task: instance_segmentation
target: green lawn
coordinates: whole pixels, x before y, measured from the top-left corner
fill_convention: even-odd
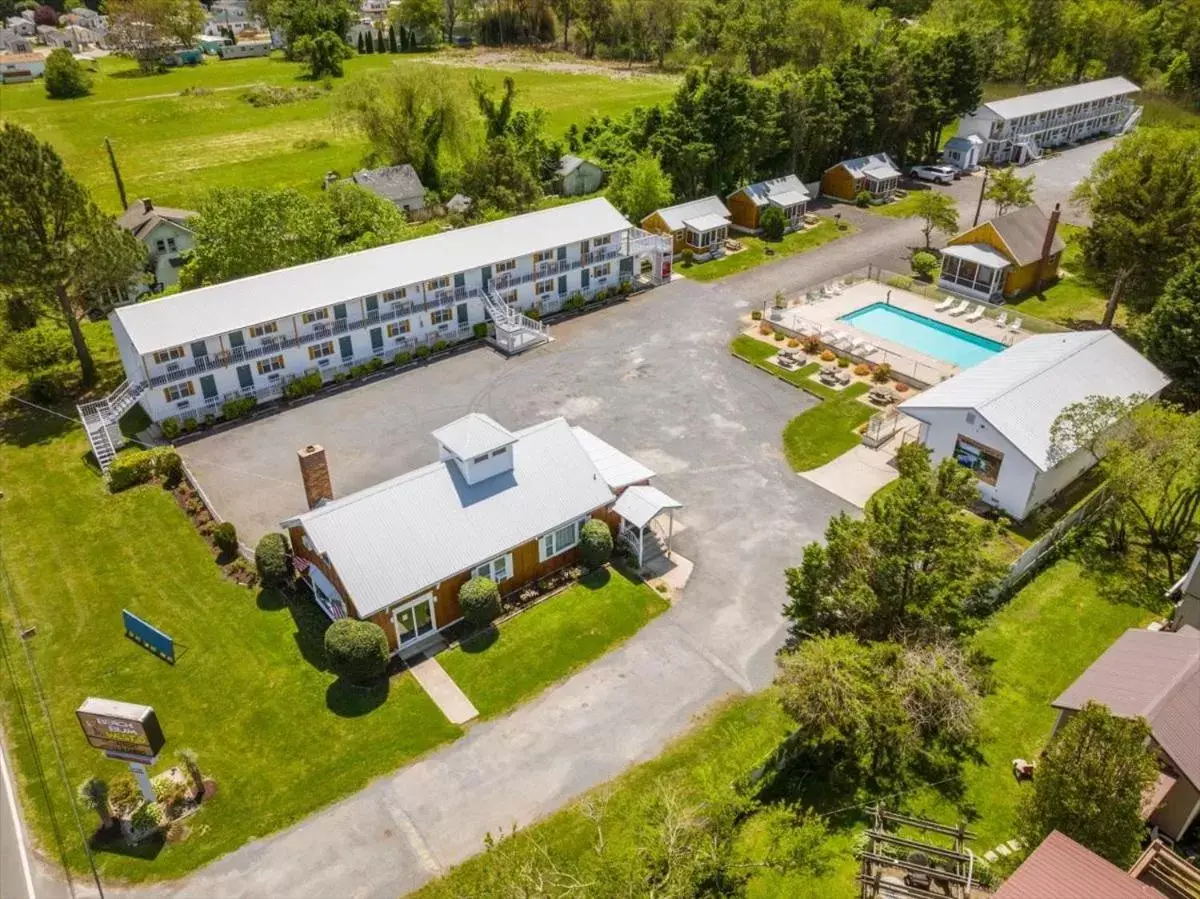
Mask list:
[[[799,472],[812,470],[834,459],[860,443],[860,437],[854,430],[867,422],[876,410],[855,399],[870,390],[868,383],[856,382],[839,392],[838,396],[827,400],[791,420],[784,430],[783,438],[785,454],[791,467]]]
[[[910,190],[906,197],[884,205],[867,207],[868,211],[888,217],[901,218],[909,217],[915,214],[920,190]]]
[[[779,242],[769,242],[757,237],[742,235],[733,235],[746,246],[742,251],[727,254],[721,258],[692,264],[682,263],[676,266],[678,271],[697,281],[711,281],[820,246],[831,241],[853,234],[858,229],[846,222],[841,230],[831,219],[821,218],[819,223],[806,229],[787,234]],[[773,252],[767,256],[768,248]]]
[[[504,623],[497,628],[438,656],[438,661],[486,719],[530,697],[587,664],[627,638],[668,607],[668,602],[643,583],[633,580],[615,569],[607,568],[593,574],[554,597]]]
[[[349,90],[363,73],[395,65],[427,67],[432,64],[425,55],[360,55],[346,62],[346,78],[335,80],[332,93],[273,108],[255,108],[240,97],[254,83],[303,85],[301,65],[274,57],[223,61],[207,58],[204,65],[143,77],[129,61],[112,58],[100,61],[92,96],[73,100],[48,100],[41,82],[0,86],[0,118],[23,124],[56,147],[72,173],[86,185],[103,208],[115,212],[120,206],[103,143],[105,137],[112,139],[129,197],[150,196],[163,205],[194,207],[208,189],[218,186],[296,187],[311,192],[319,190],[323,175],[331,169],[345,174],[362,165],[368,145],[362,137],[338,125],[334,115],[339,93]],[[546,71],[455,67],[446,69],[465,89],[472,75],[498,86],[507,75],[516,80],[519,106],[545,108],[547,135],[557,140],[571,123],[582,124],[593,113],[618,117],[636,106],[665,101],[674,90],[675,80],[665,77],[617,78]],[[188,89],[207,91],[200,94],[180,95]]]
[[[1099,287],[1091,283],[1084,272],[1080,241],[1087,228],[1070,224],[1063,224],[1058,231],[1066,243],[1060,266],[1060,280],[1037,295],[1030,296],[1012,305],[1018,314],[1033,316],[1058,323],[1074,329],[1096,328],[1102,320],[1107,301],[1107,294]],[[1121,328],[1127,319],[1124,305],[1118,307],[1115,324]]]

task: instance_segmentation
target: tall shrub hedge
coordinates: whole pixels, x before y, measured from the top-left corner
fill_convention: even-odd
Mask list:
[[[171,487],[182,477],[182,462],[177,452],[171,447],[158,447],[149,450],[135,451],[118,454],[110,466],[108,474],[110,491],[115,493],[160,477]]]
[[[287,541],[283,534],[274,532],[266,534],[259,540],[255,550],[255,563],[261,582],[268,587],[281,587],[290,582],[292,575],[292,564],[288,551]]]
[[[381,677],[386,669],[388,657],[388,646],[386,636],[381,628],[372,622],[349,618],[335,620],[326,631],[324,637],[324,646],[329,667],[335,674],[354,683],[368,683]]]

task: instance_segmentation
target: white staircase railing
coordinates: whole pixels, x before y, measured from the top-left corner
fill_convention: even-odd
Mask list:
[[[525,315],[495,294],[490,287],[483,292],[483,300],[485,308],[495,327],[494,343],[506,352],[511,353],[518,352],[549,340],[549,330],[548,326]]]
[[[105,474],[116,455],[117,446],[122,440],[119,426],[121,417],[136,403],[147,387],[143,382],[132,383],[126,380],[109,395],[100,400],[78,405],[77,410],[96,459]]]

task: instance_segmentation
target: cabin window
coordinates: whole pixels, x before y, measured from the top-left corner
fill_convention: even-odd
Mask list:
[[[516,259],[510,259],[508,260],[496,263],[493,267],[494,273],[497,275],[503,274],[514,270],[516,266]]]
[[[317,360],[333,354],[334,350],[334,345],[332,341],[326,341],[326,342],[312,345],[308,349],[309,360]]]
[[[545,534],[539,542],[541,560],[545,561],[570,549],[577,545],[580,526],[581,522],[576,521],[555,531]]]
[[[433,310],[430,316],[431,324],[438,325],[448,323],[453,319],[453,310],[449,307]]]
[[[599,278],[608,277],[611,272],[611,263],[606,263],[594,267],[592,273],[594,277]]]
[[[507,452],[507,447],[502,447],[498,449],[491,452],[491,456],[494,458],[503,455]]]
[[[403,319],[396,322],[388,324],[387,329],[387,335],[391,338],[399,337],[410,332],[411,326],[409,319]]]
[[[169,402],[175,402],[189,398],[195,394],[195,390],[194,383],[190,380],[177,384],[169,385],[164,388],[164,397]]]
[[[510,578],[512,573],[511,555],[505,555],[496,558],[475,568],[472,572],[473,576],[488,578],[498,584]]]
[[[443,277],[441,278],[433,279],[426,282],[425,286],[427,290],[441,290],[449,287],[449,277]]]
[[[284,368],[284,357],[280,355],[257,361],[257,370],[260,375],[266,375],[274,371],[280,370]]]
[[[996,484],[1003,459],[1003,453],[972,440],[960,434],[957,439],[954,451],[954,457],[959,464],[971,470],[980,480],[993,486]]]
[[[405,299],[407,295],[407,289],[402,287],[392,290],[383,292],[383,298],[385,302],[390,302]]]
[[[487,454],[479,456],[472,459],[473,464],[480,464],[486,462],[488,458]]]
[[[255,338],[261,337],[278,332],[278,325],[274,322],[269,322],[259,325],[251,326],[249,329],[250,337]]]
[[[596,237],[591,240],[591,244],[593,248],[605,246],[612,242],[612,234]]]
[[[154,352],[153,357],[154,362],[158,364],[162,364],[182,357],[186,354],[182,346],[177,346],[168,349]]]
[[[554,250],[545,250],[534,253],[533,258],[534,264],[538,264],[547,263],[553,261],[555,252]]]
[[[302,313],[301,319],[303,323],[308,324],[320,320],[324,320],[329,318],[329,309],[326,307]]]
[[[554,278],[537,281],[534,289],[536,294],[548,294],[554,292]]]

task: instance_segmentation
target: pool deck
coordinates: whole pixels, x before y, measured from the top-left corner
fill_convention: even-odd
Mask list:
[[[863,281],[844,287],[840,295],[825,297],[811,303],[803,302],[783,310],[768,310],[769,321],[795,332],[842,331],[880,349],[865,360],[874,363],[887,362],[895,372],[926,385],[933,385],[954,375],[960,370],[958,366],[920,352],[904,344],[858,329],[839,317],[878,302],[888,302],[892,305],[994,341],[1011,345],[1030,336],[1026,331],[1013,332],[1007,327],[1001,328],[986,316],[974,322],[967,322],[962,315],[956,317],[935,311],[936,302],[911,292],[872,281]],[[856,355],[836,346],[831,346],[839,354]]]

